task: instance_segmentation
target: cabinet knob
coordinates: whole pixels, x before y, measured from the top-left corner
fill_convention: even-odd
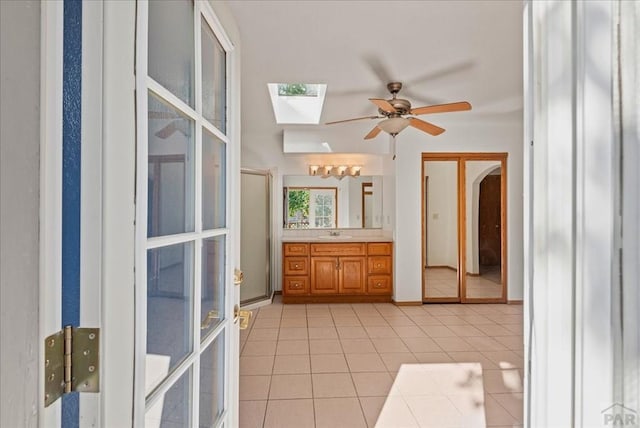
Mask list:
[[[382,285],[379,281],[376,285],[377,288],[381,288],[382,286]]]
[[[380,268],[381,266],[380,262],[379,264],[378,262],[377,267]]]
[[[298,264],[295,264],[295,267],[296,269],[300,267],[299,266]]]

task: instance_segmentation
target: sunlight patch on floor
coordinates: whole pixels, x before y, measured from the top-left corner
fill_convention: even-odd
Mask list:
[[[482,365],[478,363],[443,363],[439,364],[402,364],[378,418],[375,428],[428,427],[486,427],[485,396]],[[520,392],[521,380],[517,370],[512,371],[504,367],[502,374],[505,386],[513,385],[513,392]]]

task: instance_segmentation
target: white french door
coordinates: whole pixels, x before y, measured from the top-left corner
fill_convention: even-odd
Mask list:
[[[138,2],[136,75],[137,123],[136,296],[134,426],[159,427],[209,427],[232,426],[235,407],[237,347],[237,328],[234,324],[234,307],[237,299],[233,284],[233,242],[230,190],[234,141],[229,133],[230,65],[233,47],[208,2],[185,0],[170,1],[142,1]]]

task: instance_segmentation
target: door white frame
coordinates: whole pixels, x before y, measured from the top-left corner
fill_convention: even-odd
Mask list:
[[[80,403],[80,426],[131,426],[132,389],[133,369],[133,337],[130,342],[122,333],[133,330],[133,269],[135,125],[133,63],[136,4],[132,2],[84,2],[82,18],[82,101],[81,240],[81,261],[80,320],[82,325],[101,328],[101,392],[97,394],[81,394]],[[41,113],[40,300],[39,362],[42,368],[44,363],[44,338],[61,328],[61,312],[62,172],[62,84],[64,3],[60,0],[41,3]],[[45,409],[43,394],[39,394],[39,427],[61,426],[61,407],[60,400]],[[44,391],[44,379],[40,375],[39,391]]]
[[[39,313],[40,317],[39,354],[39,367],[43,367],[44,357],[44,338],[61,328],[61,270],[62,214],[61,204],[62,198],[62,105],[62,94],[63,2],[42,2],[41,7],[41,101],[40,184],[40,290]],[[40,415],[38,419],[40,427],[60,426],[61,408],[59,401],[48,407],[44,408],[44,394],[40,393],[38,398]],[[44,391],[44,376],[39,374],[38,391]]]

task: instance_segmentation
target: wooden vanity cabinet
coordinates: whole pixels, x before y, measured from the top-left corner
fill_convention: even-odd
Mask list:
[[[283,243],[283,303],[334,302],[382,302],[391,300],[392,290],[392,242],[350,243]]]

